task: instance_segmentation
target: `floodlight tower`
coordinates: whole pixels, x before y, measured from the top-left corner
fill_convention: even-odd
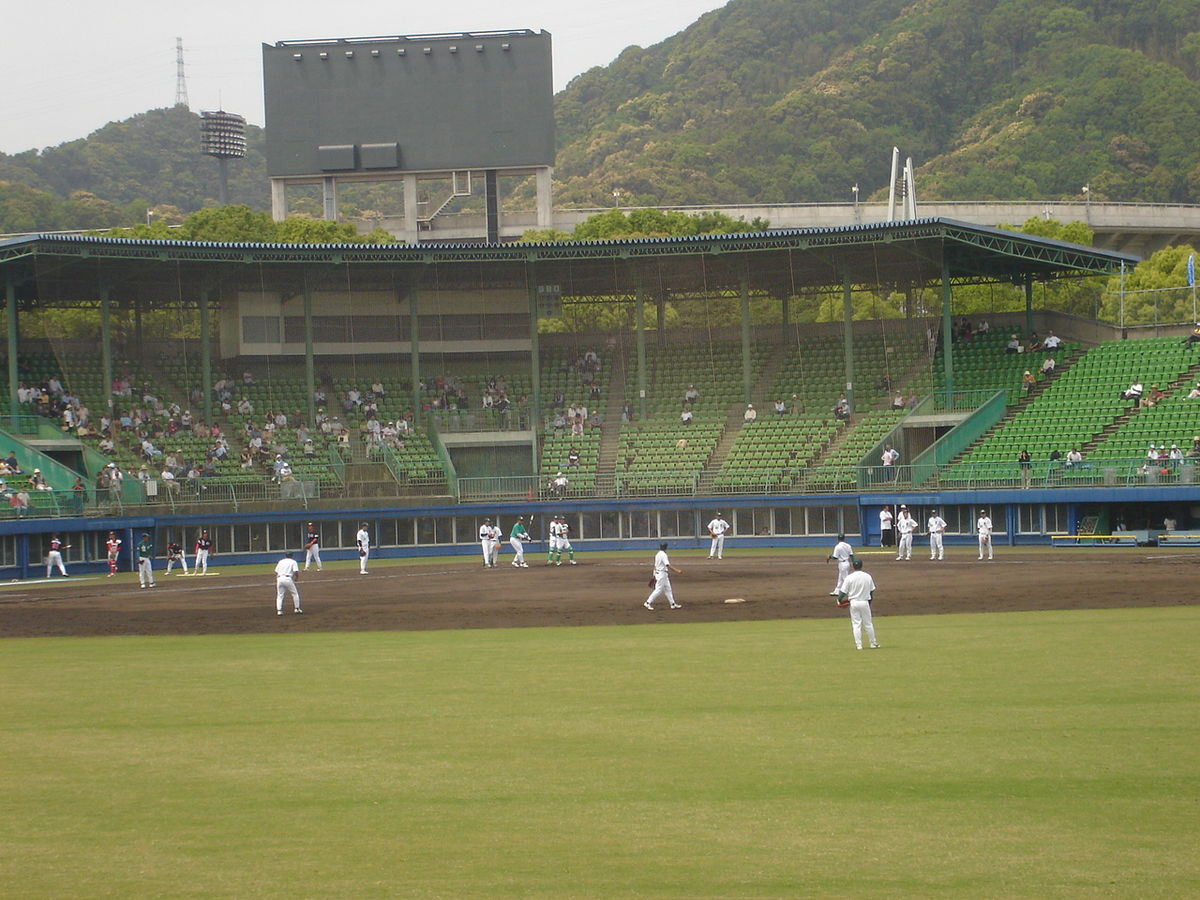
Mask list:
[[[227,205],[229,201],[228,192],[228,160],[245,158],[246,144],[245,131],[246,121],[243,116],[223,111],[201,111],[201,129],[202,153],[218,158],[220,182],[218,199],[221,205]]]

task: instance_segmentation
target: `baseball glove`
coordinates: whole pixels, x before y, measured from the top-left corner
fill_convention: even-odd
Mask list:
[[[850,603],[848,599],[839,598],[836,602],[836,605],[840,608],[844,608],[849,607]]]
[[[313,541],[309,541],[304,544],[304,549],[309,550],[307,549],[311,549],[315,542]]]
[[[651,575],[648,581],[648,587],[656,587],[656,576]]]
[[[362,549],[361,548],[358,552],[359,557],[361,558],[366,556],[366,551]]]

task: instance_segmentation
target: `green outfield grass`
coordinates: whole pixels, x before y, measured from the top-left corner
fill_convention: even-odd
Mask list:
[[[567,629],[269,636],[9,640],[1,643],[0,896],[18,898],[182,897],[385,898],[1179,897],[1200,895],[1197,607],[880,618],[881,652],[855,652],[846,620]]]

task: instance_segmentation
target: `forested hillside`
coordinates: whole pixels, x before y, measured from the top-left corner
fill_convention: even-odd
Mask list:
[[[625,50],[610,66],[583,73],[556,98],[558,141],[555,204],[608,207],[617,189],[623,205],[648,205],[849,200],[851,184],[860,184],[863,198],[886,188],[890,149],[894,144],[916,161],[918,192],[926,199],[1050,199],[1076,197],[1086,183],[1096,199],[1200,203],[1200,0],[732,0],[658,45]],[[199,116],[179,108],[156,110],[102,128],[86,139],[37,152],[0,157],[0,231],[134,224],[153,206],[188,212],[216,201],[217,163],[199,155]],[[249,128],[247,160],[232,165],[231,200],[263,210],[268,204],[261,129]],[[366,193],[359,202],[368,209],[375,198]]]

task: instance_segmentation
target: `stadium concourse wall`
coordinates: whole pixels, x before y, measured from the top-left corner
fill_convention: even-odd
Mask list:
[[[726,549],[828,547],[842,531],[857,546],[879,546],[880,536],[878,514],[882,506],[906,504],[921,524],[934,507],[948,522],[946,545],[975,547],[974,519],[986,507],[994,521],[997,546],[1048,546],[1053,536],[1072,535],[1085,517],[1098,517],[1102,524],[1116,519],[1115,510],[1136,505],[1162,516],[1200,520],[1200,485],[1149,485],[1136,487],[1027,489],[826,494],[514,502],[290,511],[8,520],[0,523],[0,578],[10,580],[44,576],[45,551],[52,533],[73,546],[64,555],[72,575],[106,572],[104,539],[113,530],[123,539],[120,571],[135,571],[131,551],[143,532],[151,534],[157,547],[156,571],[163,568],[166,543],[177,540],[192,558],[192,547],[201,529],[208,530],[215,543],[212,566],[273,564],[285,550],[301,555],[306,523],[313,521],[322,535],[322,559],[328,561],[356,559],[355,534],[363,521],[372,535],[372,559],[479,555],[478,528],[485,517],[499,523],[504,535],[501,558],[512,557],[506,535],[518,515],[525,516],[535,541],[529,549],[534,558],[545,551],[546,524],[553,515],[567,516],[576,553],[600,550],[653,550],[664,539],[677,551],[708,551],[707,522],[719,511],[734,527]]]

